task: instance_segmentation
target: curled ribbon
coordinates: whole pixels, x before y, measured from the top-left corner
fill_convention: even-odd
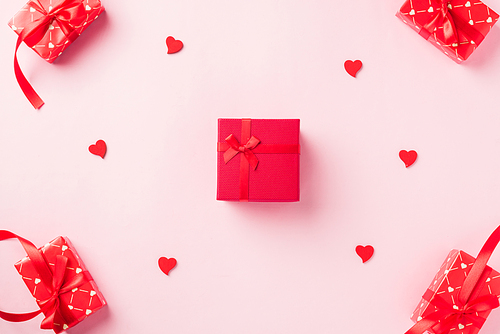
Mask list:
[[[30,47],[35,46],[45,35],[49,29],[51,24],[56,21],[64,34],[70,42],[74,41],[77,36],[75,29],[85,21],[87,16],[82,0],[65,0],[52,8],[46,9],[39,0],[32,0],[27,4],[36,11],[42,14],[43,16],[26,25],[19,35],[17,40],[14,58],[14,69],[16,78],[23,92],[35,109],[39,109],[44,103],[23,74],[18,62],[17,55],[18,48],[23,41]]]
[[[453,13],[451,1],[443,0],[436,0],[436,5],[437,9],[433,10],[433,14],[429,20],[421,29],[419,33],[422,36],[427,39],[432,35],[437,28],[442,28],[443,38],[442,42],[446,45],[450,45],[457,48],[459,41],[459,31],[465,34],[477,44],[480,44],[485,37],[475,29],[467,22]]]
[[[43,312],[45,316],[41,324],[41,329],[54,329],[54,318],[58,312],[65,322],[70,327],[79,321],[75,317],[66,307],[60,307],[60,296],[80,286],[93,279],[88,271],[82,271],[70,279],[66,279],[67,264],[68,258],[62,255],[57,255],[53,274],[51,271],[39,250],[29,241],[8,231],[0,230],[0,241],[13,238],[17,238],[25,249],[28,255],[39,275],[42,282],[50,293],[50,297],[45,300],[38,301],[41,310],[28,313],[18,314],[4,312],[0,311],[0,318],[12,322],[23,322],[31,319]]]
[[[458,296],[457,305],[450,304],[440,296],[428,289],[422,298],[428,301],[439,309],[437,311],[426,316],[419,321],[404,334],[420,334],[431,329],[437,334],[446,334],[454,327],[459,327],[462,321],[470,323],[477,328],[481,328],[485,320],[476,313],[479,312],[490,311],[493,309],[498,308],[500,304],[497,296],[491,294],[480,297],[478,296],[491,272],[491,268],[487,267],[487,263],[492,253],[500,241],[500,225],[490,236],[479,253],[470,271],[465,279]]]

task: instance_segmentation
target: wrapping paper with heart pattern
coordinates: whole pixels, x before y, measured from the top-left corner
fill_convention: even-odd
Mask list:
[[[61,30],[57,21],[53,21],[43,38],[35,45],[30,46],[32,49],[48,62],[51,63],[71,44],[73,39],[68,38]],[[22,9],[12,17],[8,24],[14,32],[19,35],[25,26],[31,22],[39,18],[43,15],[30,6],[31,0],[22,7]],[[87,18],[81,26],[77,27],[74,33],[79,36],[105,9],[101,4],[100,0],[82,0],[87,13]],[[38,0],[48,11],[62,1],[60,0]]]
[[[477,0],[452,0],[447,2],[449,10],[473,27],[482,35],[486,36],[497,21],[500,16],[482,2]],[[440,0],[407,0],[396,14],[396,16],[418,33],[422,28],[431,18],[439,8]],[[442,41],[442,27],[431,34],[428,40],[430,42],[457,63],[461,63],[471,55],[481,42],[475,41],[458,31],[459,42],[457,46],[447,45]]]
[[[65,307],[69,309],[76,319],[80,322],[107,304],[104,297],[93,280],[92,280],[73,290],[67,293],[61,294],[59,298],[61,303],[60,307]],[[68,261],[66,273],[66,278],[69,279],[82,271],[86,271],[86,267],[71,243],[67,238],[60,236],[39,249],[42,253],[51,270],[53,271],[56,256],[63,255],[67,257]],[[42,300],[46,299],[50,297],[50,293],[41,281],[39,275],[28,257],[26,257],[15,264],[15,266],[29,290],[38,303]],[[72,325],[64,324],[60,316],[57,312],[54,325],[54,331],[58,333],[74,326],[76,323]]]
[[[466,277],[475,261],[475,258],[460,250],[452,250],[434,278],[428,289],[439,295],[452,305],[458,300],[458,295]],[[479,297],[491,294],[498,296],[500,295],[500,273],[494,270],[492,270],[478,296]],[[431,304],[427,300],[422,299],[410,318],[415,322],[432,313],[437,311],[437,307]],[[475,327],[470,323],[458,324],[463,328],[456,327],[451,329],[449,334],[475,334],[479,332],[480,328]],[[491,311],[478,312],[479,317],[487,318]]]

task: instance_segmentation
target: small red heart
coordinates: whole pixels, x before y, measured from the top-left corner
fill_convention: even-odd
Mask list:
[[[349,74],[354,77],[356,77],[357,72],[361,69],[362,65],[362,63],[360,60],[350,61],[352,60],[348,60],[344,62],[344,67],[348,74]]]
[[[416,161],[417,157],[417,152],[413,150],[410,151],[402,150],[399,152],[399,156],[401,160],[405,163],[406,168],[408,168],[410,166]]]
[[[364,246],[358,245],[355,250],[356,250],[357,255],[361,258],[363,263],[364,263],[370,259],[373,255],[374,251],[374,248],[370,245]]]
[[[177,262],[175,258],[172,258],[160,257],[158,261],[158,264],[162,272],[168,275],[171,270],[176,266]]]
[[[107,149],[106,143],[102,140],[98,140],[95,145],[90,145],[88,149],[90,153],[100,156],[102,159],[105,156]]]
[[[176,40],[174,37],[170,36],[166,38],[166,44],[168,49],[167,54],[171,54],[179,52],[183,47],[183,42],[179,40]]]

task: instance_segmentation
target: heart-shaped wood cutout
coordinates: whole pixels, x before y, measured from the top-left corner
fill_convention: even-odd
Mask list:
[[[357,73],[361,68],[362,67],[362,63],[360,60],[350,61],[352,60],[348,60],[344,62],[344,67],[348,74],[349,74],[354,77],[356,77]]]
[[[357,255],[361,258],[363,263],[364,263],[370,259],[373,256],[374,252],[374,248],[370,245],[364,246],[358,245],[355,250],[356,250]]]
[[[170,36],[166,38],[166,44],[168,49],[167,54],[171,54],[179,52],[183,47],[183,42],[179,40],[176,40],[174,37]]]
[[[90,145],[88,149],[90,153],[100,156],[102,159],[105,156],[107,149],[106,143],[102,140],[99,140],[95,143],[97,144]]]
[[[406,168],[408,168],[410,166],[416,161],[417,157],[417,152],[413,150],[410,151],[402,150],[399,152],[399,156],[401,160],[405,163]]]
[[[176,266],[177,262],[175,258],[172,258],[160,257],[158,261],[158,264],[162,272],[168,275],[171,270]]]

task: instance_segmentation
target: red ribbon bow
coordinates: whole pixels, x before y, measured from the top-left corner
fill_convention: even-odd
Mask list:
[[[477,44],[480,44],[485,37],[475,29],[467,22],[453,13],[451,1],[445,0],[435,0],[434,6],[435,5],[433,14],[429,20],[421,29],[419,33],[422,36],[427,40],[438,28],[442,28],[443,37],[442,41],[445,45],[457,47],[459,42],[459,32],[465,34]]]
[[[226,164],[239,153],[243,153],[248,162],[254,171],[257,167],[258,163],[258,159],[252,151],[261,141],[254,136],[253,136],[248,140],[246,144],[241,145],[233,134],[230,134],[225,140],[230,146],[226,152],[224,152],[224,161]]]
[[[438,308],[438,311],[430,314],[421,320],[406,333],[409,334],[419,334],[431,328],[435,334],[446,334],[453,328],[465,323],[466,324],[470,323],[477,328],[481,328],[486,319],[479,316],[477,312],[489,311],[500,306],[497,296],[492,295],[488,295],[480,297],[468,302],[465,306],[461,307],[449,303],[440,296],[431,290],[427,290],[423,297],[427,301]]]
[[[431,329],[437,334],[446,334],[454,327],[458,327],[463,326],[462,322],[470,323],[477,328],[481,328],[485,320],[476,313],[487,311],[498,308],[500,304],[497,296],[491,294],[478,297],[492,269],[487,267],[487,263],[492,253],[500,241],[500,225],[490,236],[483,246],[478,255],[461,288],[456,302],[458,305],[451,304],[431,290],[427,290],[423,297],[427,301],[437,307],[437,311],[426,316],[409,329],[405,334],[420,334]]]
[[[45,35],[49,29],[50,25],[55,21],[57,22],[65,36],[72,42],[78,36],[74,30],[85,21],[87,16],[82,0],[65,0],[52,8],[46,9],[39,0],[31,0],[27,5],[35,10],[43,15],[43,16],[26,25],[18,37],[14,57],[14,69],[17,80],[23,92],[35,109],[39,109],[44,103],[27,80],[21,70],[17,58],[17,51],[20,45],[24,41],[28,46],[32,47],[38,43]]]
[[[13,238],[17,238],[25,249],[28,255],[39,275],[44,285],[51,293],[50,297],[45,300],[39,301],[40,310],[28,313],[18,314],[4,312],[0,311],[0,318],[12,322],[23,322],[31,319],[43,312],[45,316],[41,324],[41,329],[55,329],[54,324],[55,315],[59,313],[69,327],[73,325],[78,321],[72,313],[65,307],[60,307],[60,296],[76,288],[93,279],[88,271],[82,271],[69,280],[65,278],[67,270],[67,264],[68,258],[62,255],[57,255],[53,274],[50,270],[44,258],[35,246],[31,242],[8,231],[0,230],[0,241]]]

